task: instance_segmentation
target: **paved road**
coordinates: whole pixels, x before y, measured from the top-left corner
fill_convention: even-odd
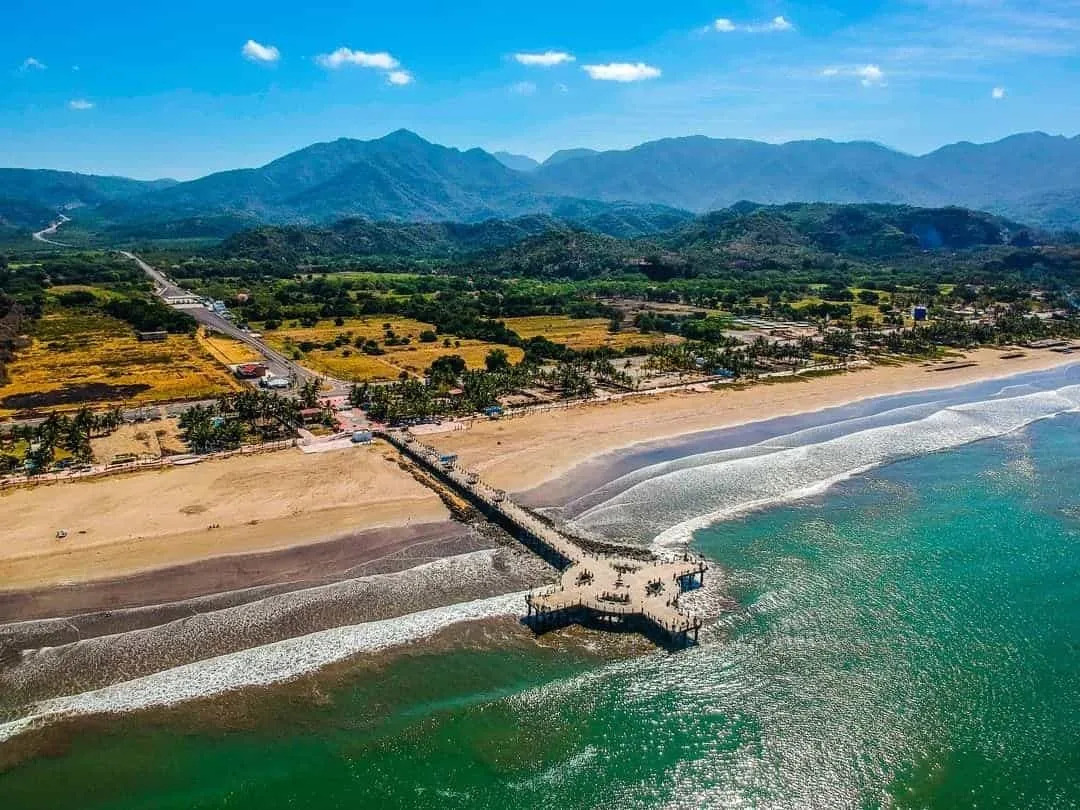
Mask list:
[[[32,234],[32,238],[36,241],[62,247],[72,247],[70,245],[47,238],[56,234],[59,228],[70,220],[66,215],[60,214],[58,220],[52,223],[46,228]]]
[[[181,304],[173,307],[189,314],[198,322],[247,345],[261,355],[272,374],[282,377],[292,377],[298,384],[320,376],[301,366],[215,312],[201,305]],[[198,297],[178,286],[162,273],[131,252],[121,251],[122,255],[134,261],[155,284],[155,293],[164,299],[193,298]],[[348,382],[323,376],[324,383],[331,389],[323,392],[323,396],[333,396],[346,395],[351,387]]]

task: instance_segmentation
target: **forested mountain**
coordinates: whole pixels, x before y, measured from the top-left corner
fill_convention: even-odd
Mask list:
[[[23,200],[12,200],[0,199],[0,235],[8,233],[20,232],[24,233],[39,230],[56,216],[54,210],[49,207]]]
[[[529,156],[500,151],[492,155],[504,165],[514,170],[524,172],[531,172],[539,167],[540,163]]]
[[[62,208],[86,206],[95,206],[108,201],[128,199],[153,191],[164,189],[176,184],[173,180],[139,181],[121,177],[99,176],[41,169],[0,169],[0,198],[48,208],[53,212]]]
[[[816,204],[792,203],[779,206],[764,206],[744,202],[723,210],[707,214],[674,231],[662,241],[666,246],[673,249],[715,244],[776,247],[787,246],[812,249],[831,253],[882,258],[914,251],[966,249],[1007,244],[1027,247],[1042,236],[1021,224],[993,215],[957,207],[927,208],[881,204]]]
[[[433,222],[474,222],[538,214],[573,220],[609,213],[610,223],[594,229],[626,237],[649,232],[651,216],[639,219],[640,205],[703,212],[726,208],[743,199],[771,205],[791,202],[892,203],[935,207],[956,205],[990,211],[1031,224],[1058,229],[1080,228],[1080,139],[1029,133],[986,144],[957,143],[918,158],[867,142],[840,143],[822,140],[774,144],[697,136],[656,141],[623,151],[566,150],[552,155],[543,165],[523,172],[507,166],[515,156],[496,157],[479,149],[463,151],[433,144],[402,129],[372,142],[346,139],[310,146],[258,168],[227,171],[180,184],[163,181],[152,183],[51,172],[0,169],[0,199],[51,208],[79,206],[79,226],[119,238],[161,235],[224,236],[255,224],[324,224],[355,216],[374,221]]]
[[[541,164],[549,168],[579,157],[591,157],[600,154],[597,150],[582,148],[575,148],[571,149],[560,150],[554,153]]]
[[[242,232],[223,242],[220,256],[290,264],[316,260],[376,257],[410,260],[437,260],[472,266],[505,275],[582,278],[633,267],[658,276],[707,273],[718,267],[730,268],[742,262],[785,265],[803,259],[818,261],[825,256],[844,256],[879,261],[920,255],[930,251],[962,251],[999,246],[1028,247],[1045,237],[1021,225],[995,216],[960,208],[931,209],[879,204],[789,204],[774,207],[744,203],[644,234],[611,234],[596,225],[608,215],[572,221],[541,215],[473,224],[375,223],[358,219],[344,220],[330,227],[266,227]]]
[[[649,201],[697,211],[727,207],[742,199],[765,203],[808,202],[889,202],[928,206],[960,205],[1012,216],[1041,213],[1033,198],[1080,189],[1080,139],[1029,133],[982,145],[959,143],[916,158],[872,143],[817,140],[774,145],[751,141],[694,137],[660,140],[627,150],[581,155],[542,166],[535,174],[535,182],[547,192],[604,200]],[[1080,220],[1080,208],[1065,205],[1057,211],[1054,224],[1075,226]]]
[[[240,232],[221,244],[221,255],[266,260],[301,261],[307,259],[348,256],[356,257],[373,256],[420,258],[452,258],[508,247],[533,236],[551,233],[565,236],[575,232],[588,232],[626,238],[664,233],[693,219],[691,214],[658,206],[606,206],[599,204],[558,208],[560,216],[532,215],[506,220],[493,219],[478,223],[422,223],[374,222],[363,219],[345,219],[328,227],[296,226],[263,227]]]

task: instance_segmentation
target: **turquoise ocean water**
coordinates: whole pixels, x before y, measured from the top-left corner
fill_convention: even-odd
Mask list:
[[[826,492],[694,529],[693,544],[724,570],[734,604],[698,648],[675,654],[656,652],[611,661],[578,644],[523,644],[411,654],[343,676],[317,702],[268,693],[245,723],[136,715],[78,728],[46,753],[0,774],[0,808],[27,808],[609,808],[724,807],[745,808],[1073,808],[1080,798],[1080,415],[1064,413],[1001,436],[890,463],[842,480]]]

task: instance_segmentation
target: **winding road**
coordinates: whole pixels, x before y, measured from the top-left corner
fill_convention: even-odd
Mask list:
[[[55,236],[61,226],[70,221],[70,218],[63,214],[59,214],[60,218],[52,223],[46,228],[32,234],[32,238],[36,241],[61,247],[72,247],[71,245],[53,240],[47,237]]]

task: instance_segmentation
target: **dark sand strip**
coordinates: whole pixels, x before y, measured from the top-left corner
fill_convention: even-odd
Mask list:
[[[20,714],[19,708],[34,701],[65,694],[76,694],[181,665],[335,627],[386,619],[423,610],[527,589],[550,580],[553,571],[527,550],[507,547],[442,559],[425,566],[274,595],[260,600],[218,610],[189,612],[185,617],[141,629],[36,649],[24,649],[16,663],[0,671],[0,717]]]
[[[208,597],[204,609],[223,607],[277,593],[348,578],[411,567],[432,558],[492,547],[492,542],[459,523],[443,522],[369,530],[317,544],[303,545],[274,552],[223,556],[181,566],[169,567],[113,579],[20,591],[0,591],[0,623],[22,622],[27,620],[80,616],[84,633],[118,632],[124,628],[92,630],[97,621],[109,626],[111,612]],[[87,617],[82,614],[101,614],[105,616]],[[236,592],[254,590],[245,596]]]

